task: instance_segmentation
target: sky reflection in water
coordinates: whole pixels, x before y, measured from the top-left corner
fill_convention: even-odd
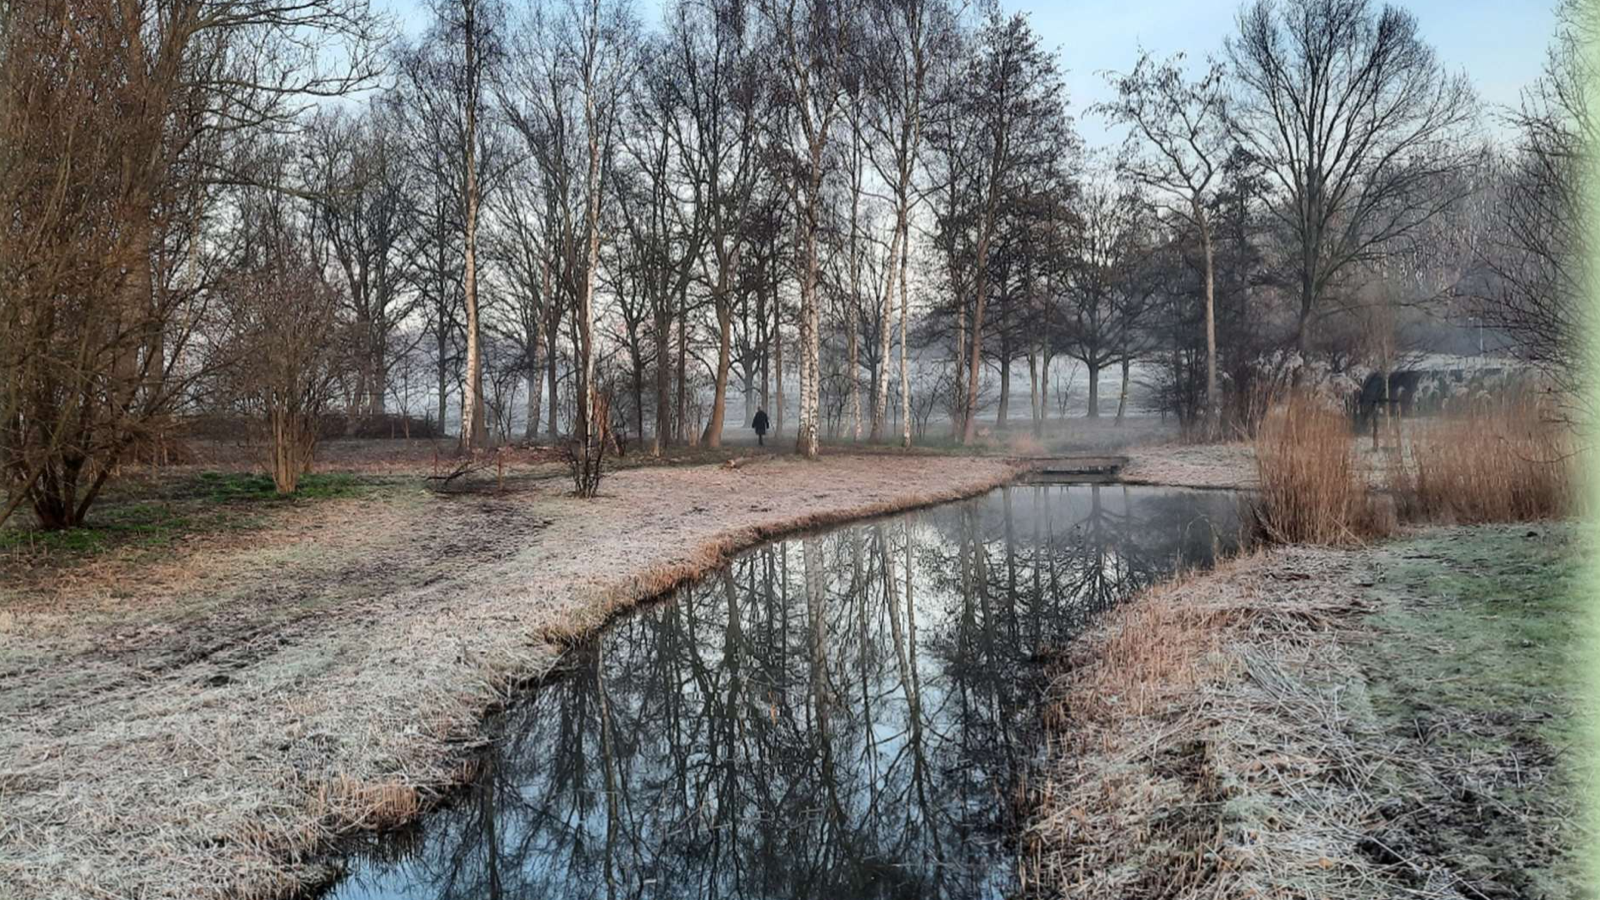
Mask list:
[[[968,501],[780,542],[750,551],[676,597],[621,620],[570,655],[566,673],[514,708],[473,792],[354,865],[330,896],[342,900],[479,898],[963,898],[1007,896],[1014,888],[1013,800],[1020,777],[1035,758],[1041,655],[1067,642],[1106,607],[1180,567],[1206,566],[1238,537],[1237,500],[1233,494],[1110,485],[1021,485]]]

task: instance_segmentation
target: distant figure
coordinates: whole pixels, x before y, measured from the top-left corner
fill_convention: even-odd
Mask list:
[[[758,408],[753,420],[752,426],[758,437],[758,445],[764,445],[764,436],[769,427],[769,421],[768,416],[764,409]]]

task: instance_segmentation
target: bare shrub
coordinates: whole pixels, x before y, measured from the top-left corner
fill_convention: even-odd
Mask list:
[[[1561,516],[1570,511],[1574,491],[1570,429],[1538,398],[1519,393],[1480,402],[1413,431],[1408,455],[1396,459],[1390,468],[1389,485],[1407,519],[1463,523],[1522,521]]]
[[[604,473],[604,461],[609,445],[613,444],[611,432],[611,396],[607,392],[596,390],[587,410],[592,411],[593,433],[589,433],[589,425],[579,421],[579,433],[565,444],[564,453],[577,496],[588,498],[596,496]]]
[[[246,208],[255,230],[237,265],[222,282],[222,293],[230,312],[230,328],[222,348],[231,361],[222,387],[237,409],[258,424],[258,441],[264,449],[263,462],[281,495],[295,492],[300,474],[310,471],[319,435],[319,419],[335,398],[339,381],[350,361],[348,331],[338,320],[339,297],[320,275],[309,245],[276,198],[269,197],[259,208]]]
[[[1250,515],[1263,539],[1287,543],[1346,544],[1386,534],[1393,527],[1369,493],[1366,475],[1359,461],[1347,418],[1339,411],[1305,393],[1298,392],[1264,416],[1255,441],[1260,491],[1250,502]]]

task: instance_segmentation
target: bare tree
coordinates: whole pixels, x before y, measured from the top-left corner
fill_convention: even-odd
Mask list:
[[[1288,270],[1298,302],[1293,344],[1301,359],[1300,378],[1313,325],[1338,292],[1340,278],[1356,265],[1376,259],[1460,198],[1449,176],[1467,163],[1473,150],[1464,133],[1473,121],[1475,99],[1465,76],[1447,72],[1421,38],[1413,15],[1392,5],[1377,9],[1367,0],[1258,0],[1240,13],[1238,34],[1228,39],[1227,50],[1236,87],[1229,106],[1232,131],[1275,186],[1268,200],[1275,220],[1289,236]]]
[[[294,494],[300,477],[311,469],[323,414],[334,398],[338,383],[355,359],[347,325],[340,320],[341,295],[324,279],[303,222],[311,215],[291,209],[281,193],[257,190],[245,197],[240,217],[242,238],[239,252],[217,288],[226,310],[227,328],[217,353],[225,360],[223,386],[230,403],[261,426],[267,467],[279,494]],[[269,160],[261,169],[280,173],[269,182],[284,188],[281,158],[276,166]]]
[[[717,324],[717,358],[712,409],[702,438],[708,447],[719,447],[725,420],[739,270],[760,167],[758,142],[764,99],[743,1],[725,0],[698,14],[685,3],[675,7],[671,34],[674,75],[670,80],[681,115],[673,118],[668,134],[687,180],[700,186],[693,190],[703,208],[702,222],[713,268],[706,276]]]
[[[1060,77],[1053,58],[1042,47],[1023,14],[1007,15],[992,6],[979,32],[968,75],[969,87],[961,101],[970,109],[967,120],[975,130],[982,155],[981,168],[976,173],[975,245],[973,263],[970,344],[963,354],[967,367],[960,439],[969,444],[976,435],[976,412],[983,352],[984,317],[990,288],[989,257],[1000,219],[1000,205],[1018,169],[1043,148],[1055,153],[1064,143],[1058,139],[1066,124]]]
[[[841,113],[850,60],[849,49],[858,23],[850,5],[820,0],[761,0],[761,7],[774,32],[784,76],[778,90],[801,145],[801,158],[795,169],[793,189],[797,214],[796,241],[800,282],[799,342],[800,356],[800,397],[796,450],[802,456],[815,459],[820,449],[820,337],[821,307],[818,296],[818,236],[822,219],[821,192],[827,164],[825,155],[837,116]]]
[[[1157,286],[1148,266],[1155,247],[1151,210],[1141,194],[1130,185],[1106,181],[1085,187],[1078,204],[1081,225],[1074,232],[1070,247],[1066,321],[1063,336],[1066,353],[1084,364],[1087,371],[1087,417],[1100,416],[1100,373],[1111,364],[1122,366],[1123,392],[1119,407],[1119,419],[1125,405],[1129,366],[1144,349],[1146,317],[1153,309]]]
[[[907,401],[908,381],[905,278],[908,268],[911,214],[918,197],[912,182],[923,135],[923,106],[929,74],[937,54],[953,50],[954,20],[947,6],[938,0],[884,0],[871,6],[875,34],[867,64],[879,110],[869,121],[879,143],[888,143],[890,151],[871,153],[880,176],[892,186],[895,213],[880,303],[879,354],[885,370],[876,387],[869,438],[874,442],[881,440],[888,403],[888,366],[897,285],[901,295],[900,326],[901,443],[909,448],[911,439],[911,408]]]
[[[1215,435],[1220,422],[1220,401],[1217,382],[1215,292],[1213,230],[1208,207],[1212,204],[1219,173],[1229,153],[1225,106],[1225,74],[1222,65],[1213,61],[1197,79],[1188,79],[1182,69],[1182,54],[1159,63],[1143,52],[1130,73],[1108,77],[1117,98],[1096,108],[1111,121],[1130,129],[1118,160],[1119,172],[1153,191],[1162,207],[1198,234],[1201,252],[1206,356],[1206,428]]]
[[[315,119],[302,157],[308,170],[304,178],[315,199],[314,236],[326,244],[341,278],[359,360],[355,368],[358,409],[365,415],[381,415],[385,408],[389,361],[397,333],[419,305],[418,293],[406,289],[411,278],[407,242],[416,221],[411,195],[414,175],[405,162],[392,106],[377,104],[355,117],[337,113]]]
[[[173,263],[202,255],[198,229],[215,188],[248,180],[237,151],[263,130],[292,130],[306,103],[368,84],[374,74],[373,53],[383,34],[364,0],[46,0],[6,6],[0,79],[6,236],[0,247],[4,326],[14,333],[0,404],[8,413],[0,442],[10,495],[0,520],[26,498],[44,527],[78,526],[125,450],[153,434],[196,373],[181,364],[207,301],[199,266]]]
[[[1600,14],[1582,0],[1568,0],[1558,9],[1558,29],[1541,79],[1525,91],[1519,107],[1507,114],[1519,140],[1495,191],[1490,233],[1478,254],[1490,277],[1479,296],[1479,315],[1509,337],[1516,352],[1548,374],[1556,384],[1575,394],[1581,386],[1581,341],[1585,330],[1589,288],[1585,263],[1591,256],[1592,239],[1587,222],[1583,175],[1600,134],[1591,104],[1598,74],[1589,52],[1600,29]]]

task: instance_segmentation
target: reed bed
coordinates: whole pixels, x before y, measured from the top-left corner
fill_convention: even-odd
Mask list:
[[[1490,400],[1413,428],[1405,452],[1397,453],[1389,470],[1389,487],[1407,520],[1467,524],[1540,520],[1571,514],[1575,492],[1573,435],[1568,424],[1537,396],[1516,394]]]
[[[1273,542],[1349,546],[1393,531],[1393,518],[1370,493],[1366,471],[1358,455],[1347,416],[1307,394],[1296,394],[1269,412],[1262,421],[1255,443],[1259,491],[1249,502],[1249,511],[1260,537]]]

